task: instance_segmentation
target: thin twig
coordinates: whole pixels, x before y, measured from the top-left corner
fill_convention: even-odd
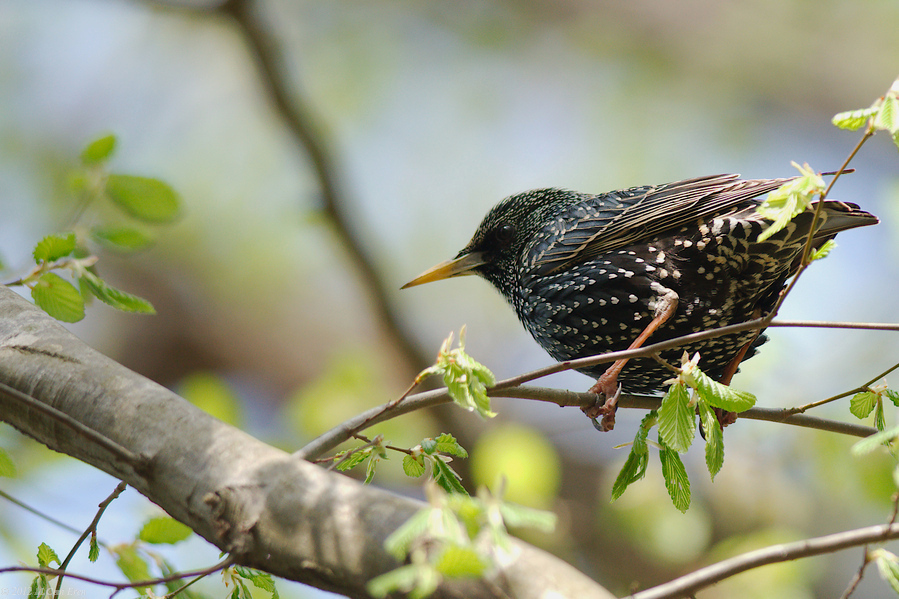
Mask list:
[[[799,414],[816,407],[859,393],[869,390],[870,386],[888,375],[899,367],[899,363],[897,363],[865,383],[854,389],[837,394],[833,396],[794,408],[791,408],[786,411],[792,414]]]
[[[176,573],[163,577],[143,581],[129,582],[116,582],[94,578],[84,575],[66,572],[58,569],[26,566],[12,566],[0,568],[0,574],[15,572],[26,572],[56,576],[64,574],[70,578],[95,585],[108,587],[116,589],[113,595],[125,589],[134,588],[150,587],[190,577],[207,575],[228,567],[234,563],[233,558],[229,556],[224,560],[211,567],[186,572]]]
[[[863,548],[863,558],[860,566],[854,575],[845,591],[840,597],[840,599],[848,599],[856,589],[863,577],[865,570],[870,562],[869,556],[868,545],[866,544]]]
[[[293,454],[300,459],[313,460],[332,450],[362,429],[416,410],[452,402],[445,388],[408,396],[404,402],[392,410],[385,410],[386,404],[363,412],[321,435]],[[755,407],[739,414],[739,418],[774,422],[865,438],[876,432],[874,428],[856,424],[831,420],[800,414],[792,414],[782,409]],[[550,402],[562,407],[594,405],[596,398],[595,394],[529,386],[506,386],[504,380],[486,391],[492,397],[507,397]],[[620,397],[618,405],[625,408],[658,409],[661,401],[659,397],[625,394]]]
[[[81,530],[44,513],[11,496],[4,491],[0,489],[0,496],[8,501],[57,526],[76,535],[81,534]]]
[[[630,595],[631,599],[674,599],[689,596],[698,591],[739,573],[765,565],[830,553],[848,548],[891,539],[899,538],[899,524],[873,526],[790,543],[775,545],[740,555],[697,570],[687,575],[661,585]]]
[[[112,493],[98,505],[99,509],[92,521],[79,537],[66,557],[58,568],[64,573],[59,575],[56,587],[56,596],[60,596],[60,591],[66,569],[77,551],[89,534],[96,534],[96,530],[100,519],[107,508],[127,487],[126,482],[119,482]]]

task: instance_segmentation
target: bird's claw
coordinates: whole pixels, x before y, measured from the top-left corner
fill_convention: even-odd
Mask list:
[[[622,390],[622,386],[618,385],[612,393],[608,394],[601,389],[596,389],[601,383],[597,383],[590,391],[598,395],[597,401],[593,405],[582,409],[586,415],[591,418],[592,423],[594,427],[601,432],[607,432],[613,430],[615,423],[615,417],[617,409],[617,403],[621,395]],[[597,419],[601,416],[600,420]]]

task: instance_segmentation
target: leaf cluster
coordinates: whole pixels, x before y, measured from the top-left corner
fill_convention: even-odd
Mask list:
[[[431,594],[444,579],[487,576],[496,567],[498,558],[509,553],[512,547],[507,527],[529,527],[551,532],[555,525],[555,514],[506,503],[482,487],[476,497],[459,494],[447,494],[432,484],[427,488],[430,506],[418,512],[386,539],[385,548],[399,561],[408,563],[373,579],[368,584],[368,591],[376,597],[384,597],[391,593],[402,592],[413,598],[422,598]]]
[[[665,486],[675,507],[685,513],[691,502],[690,482],[679,454],[686,452],[693,443],[698,425],[706,442],[705,454],[707,467],[713,480],[724,464],[723,432],[715,409],[738,413],[751,408],[756,402],[755,396],[712,380],[698,367],[699,357],[698,353],[691,359],[685,354],[677,377],[672,381],[659,409],[651,411],[641,422],[627,458],[612,487],[612,501],[618,499],[630,485],[645,476],[649,458],[648,432],[658,423],[658,444]]]
[[[450,396],[457,405],[469,411],[475,411],[484,418],[496,416],[490,409],[490,399],[486,392],[487,388],[494,385],[496,381],[495,377],[489,369],[475,360],[465,352],[465,326],[460,329],[458,347],[451,349],[453,337],[452,332],[443,342],[434,365],[422,371],[416,379],[416,383],[431,375],[441,375]]]
[[[99,276],[96,265],[98,259],[87,246],[89,240],[105,248],[120,252],[130,253],[148,248],[154,242],[146,226],[172,223],[180,214],[180,198],[172,188],[160,180],[132,175],[107,172],[106,165],[116,146],[116,136],[106,135],[91,142],[81,151],[81,167],[72,179],[72,189],[80,198],[79,215],[93,202],[108,199],[130,222],[108,224],[100,223],[85,229],[73,226],[73,231],[47,235],[37,243],[32,253],[35,265],[28,274],[11,283],[29,286],[34,303],[56,319],[66,322],[77,322],[84,317],[86,303],[95,298],[119,310],[135,313],[154,314],[154,309],[148,301],[111,286]],[[72,282],[56,273],[67,272]]]

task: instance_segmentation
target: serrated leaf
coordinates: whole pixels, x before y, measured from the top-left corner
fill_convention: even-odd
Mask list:
[[[896,555],[882,548],[872,552],[872,556],[876,564],[881,577],[890,585],[894,592],[899,593],[899,560]]]
[[[460,477],[445,461],[435,457],[432,461],[432,475],[435,483],[449,493],[456,493],[464,495],[468,495],[467,490],[462,486]]]
[[[84,318],[84,300],[78,289],[54,273],[48,272],[42,275],[35,284],[31,291],[35,304],[54,318],[63,322],[77,322]]]
[[[682,453],[688,450],[693,441],[695,433],[695,414],[694,409],[690,404],[690,400],[686,385],[679,382],[671,385],[663,398],[658,413],[658,423],[660,435],[666,445],[672,449]]]
[[[838,113],[832,119],[832,123],[839,128],[850,130],[857,130],[866,124],[869,118],[875,114],[878,110],[878,104],[868,108]]]
[[[39,599],[46,596],[50,590],[48,579],[46,574],[40,574],[33,579],[29,594],[27,599]]]
[[[145,542],[153,544],[174,544],[184,540],[191,536],[192,529],[171,517],[167,516],[158,516],[150,519],[144,524],[139,533],[138,538]]]
[[[71,254],[76,249],[76,237],[74,233],[70,233],[63,235],[48,235],[41,239],[36,245],[33,251],[33,256],[36,264],[49,263]]]
[[[110,199],[131,216],[143,221],[153,223],[167,223],[172,222],[178,218],[180,211],[180,196],[166,183],[157,179],[130,175],[110,174],[106,183],[106,193]]]
[[[49,568],[51,563],[54,562],[58,565],[61,565],[61,561],[55,551],[48,545],[42,542],[38,548],[37,555],[39,566],[43,568]]]
[[[724,459],[724,453],[723,432],[715,414],[711,407],[704,400],[697,403],[706,440],[705,457],[707,466],[711,479],[713,480],[722,467]]]
[[[85,271],[80,278],[80,279],[95,297],[114,308],[125,312],[134,313],[147,314],[151,315],[156,313],[155,309],[149,301],[110,286],[104,281],[89,271]]]
[[[662,472],[666,488],[675,507],[682,512],[686,512],[690,505],[691,501],[691,493],[689,480],[683,463],[678,453],[670,448],[663,447],[660,452],[660,457],[662,465]]]
[[[899,407],[899,393],[891,389],[886,389],[883,393],[893,404]]]
[[[425,471],[424,459],[420,456],[406,455],[403,459],[403,468],[404,472],[407,476],[416,478],[422,476]]]
[[[690,385],[695,388],[701,399],[707,402],[711,406],[737,413],[744,411],[756,404],[756,397],[751,393],[738,390],[713,380],[698,368],[694,368],[685,378]]]
[[[435,450],[455,457],[468,458],[468,453],[458,442],[454,436],[448,433],[442,433],[436,440]]]
[[[141,231],[132,227],[122,226],[100,226],[92,229],[90,233],[92,238],[99,244],[108,249],[119,252],[127,253],[134,252],[146,249],[151,246],[154,240],[152,238]]]
[[[92,531],[90,536],[89,547],[89,561],[93,563],[97,561],[100,553],[100,549],[97,537],[96,531]]]
[[[372,454],[368,461],[366,471],[366,476],[364,480],[364,484],[369,484],[373,480],[376,470],[378,464],[380,460],[379,456]]]
[[[894,135],[899,129],[899,98],[891,94],[887,94],[884,98],[880,108],[874,118],[873,123],[875,128],[888,131]]]
[[[811,253],[810,257],[810,261],[814,261],[822,259],[827,257],[831,251],[837,247],[836,242],[832,239],[825,242],[820,248],[816,249]]]
[[[2,448],[0,448],[0,477],[15,477],[17,473],[15,465],[8,453]]]
[[[895,427],[873,434],[855,443],[851,448],[851,453],[857,456],[866,454],[882,447],[885,443],[889,443],[895,440],[899,435],[899,425]]]
[[[876,406],[878,397],[875,393],[868,391],[864,391],[853,396],[850,401],[850,412],[859,419],[863,419],[870,415]]]
[[[883,405],[882,401],[878,401],[875,408],[874,423],[875,428],[879,431],[885,430],[885,419]]]
[[[114,151],[116,143],[116,136],[112,134],[108,134],[92,141],[85,146],[81,153],[81,159],[83,164],[87,166],[95,165],[108,159]]]
[[[278,595],[273,577],[267,573],[251,568],[239,566],[235,566],[235,570],[238,575],[252,582],[255,587],[272,593],[272,599],[277,599]]]
[[[367,458],[371,455],[373,448],[371,447],[366,447],[358,450],[351,450],[352,454],[347,459],[342,459],[346,452],[342,452],[337,455],[339,462],[335,468],[339,471],[347,471],[362,463]]]
[[[472,547],[466,546],[450,545],[445,547],[436,560],[434,566],[438,573],[450,578],[478,577],[484,573],[488,565]]]
[[[762,216],[774,222],[759,235],[758,241],[762,242],[781,230],[796,216],[806,210],[811,203],[813,195],[821,193],[825,188],[823,179],[806,164],[802,166],[792,163],[800,172],[800,176],[785,183],[775,190],[771,191],[762,204],[757,207],[756,212]]]
[[[625,491],[629,485],[641,479],[645,476],[648,463],[648,448],[646,440],[648,435],[648,431],[655,422],[657,417],[656,411],[651,411],[641,422],[627,458],[612,487],[611,501],[617,500]]]

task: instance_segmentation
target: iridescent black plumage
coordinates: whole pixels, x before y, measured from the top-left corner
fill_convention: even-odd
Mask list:
[[[492,283],[511,303],[525,327],[552,357],[561,361],[627,348],[653,319],[663,298],[675,298],[677,310],[648,340],[652,343],[711,328],[742,322],[771,311],[786,280],[795,273],[812,220],[812,208],[796,217],[785,229],[761,243],[756,238],[771,223],[755,213],[762,196],[788,180],[740,180],[737,175],[720,175],[593,195],[558,189],[535,190],[506,198],[487,213],[468,245],[451,261],[434,268],[406,286],[462,274],[479,274]],[[684,351],[701,353],[701,368],[716,379],[755,334],[747,332],[706,340],[661,353],[663,358],[676,364]],[[842,230],[877,223],[877,218],[852,204],[826,200],[820,215],[814,240],[816,247]],[[618,378],[628,392],[649,392],[661,389],[672,373],[650,358],[627,361]],[[581,370],[597,378],[611,365],[605,364]]]

